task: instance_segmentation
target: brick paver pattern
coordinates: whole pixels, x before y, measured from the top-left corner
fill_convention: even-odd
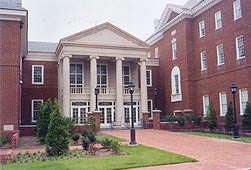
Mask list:
[[[137,168],[139,170],[176,170],[238,170],[242,169],[249,170],[251,169],[251,143],[243,143],[239,142],[220,139],[210,138],[197,136],[187,135],[186,134],[170,132],[162,130],[150,130],[140,129],[136,131],[136,139],[137,143],[161,149],[167,151],[187,156],[196,159],[200,162],[184,163],[185,164],[168,165],[151,167]],[[114,130],[110,131],[101,131],[103,133],[125,139],[129,141],[130,137],[130,133],[129,130]]]

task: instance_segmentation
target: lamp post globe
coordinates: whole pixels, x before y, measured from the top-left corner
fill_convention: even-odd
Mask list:
[[[233,96],[234,110],[234,134],[233,138],[237,139],[240,138],[239,133],[238,125],[237,123],[236,108],[236,103],[235,99],[236,101],[235,95],[237,91],[237,87],[238,88],[236,84],[234,83],[233,82],[230,88]]]

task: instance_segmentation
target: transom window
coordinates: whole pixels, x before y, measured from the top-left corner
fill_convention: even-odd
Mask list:
[[[40,99],[38,100],[32,100],[32,122],[36,122],[38,117],[40,107],[43,102],[44,101]]]
[[[241,89],[239,90],[240,100],[240,114],[243,115],[245,111],[246,105],[246,104],[248,101],[248,89],[244,88],[246,89]]]
[[[130,66],[122,66],[122,76],[123,86],[128,86],[130,81]]]
[[[107,83],[108,85],[107,79],[108,81],[108,76],[107,65],[103,64],[98,64],[97,67],[97,86],[100,88],[107,88]]]
[[[177,48],[176,39],[173,39],[171,43],[172,43],[172,56],[173,60],[177,58]]]
[[[32,84],[43,84],[44,82],[44,66],[42,65],[32,65]]]
[[[208,95],[204,95],[203,98],[203,109],[204,117],[206,117],[208,113],[209,109],[209,96]]]
[[[204,20],[200,22],[199,23],[199,32],[200,38],[205,36],[205,25]]]
[[[82,93],[83,83],[83,65],[81,64],[70,64],[70,89],[71,93]]]
[[[225,45],[221,44],[217,46],[217,60],[218,66],[221,65],[225,64],[224,63],[224,46]]]
[[[244,36],[242,35],[236,38],[236,49],[237,59],[240,59],[245,58],[245,53],[244,40]]]
[[[215,29],[223,28],[222,27],[222,22],[221,11],[219,11],[215,13]]]
[[[226,92],[221,92],[223,93],[219,93],[220,103],[220,114],[221,116],[225,116],[227,111],[227,96]]]
[[[202,51],[204,52],[201,52],[201,69],[202,71],[207,69],[207,62],[206,51]]]
[[[233,3],[234,16],[234,20],[236,20],[242,17],[241,5],[240,0],[235,0]]]
[[[152,70],[146,70],[147,86],[152,86]]]

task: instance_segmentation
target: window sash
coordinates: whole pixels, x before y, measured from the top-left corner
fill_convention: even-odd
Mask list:
[[[221,92],[223,93],[219,93],[220,103],[220,114],[221,116],[225,116],[227,111],[227,97],[226,92]]]
[[[215,29],[223,28],[222,27],[222,22],[221,11],[219,11],[215,13]]]
[[[43,84],[44,82],[44,66],[42,65],[32,65],[32,84]]]
[[[236,20],[242,17],[241,5],[240,0],[237,0],[233,2],[234,16],[234,20]]]
[[[202,51],[204,52],[201,52],[201,69],[202,71],[207,69],[207,64],[206,51]]]
[[[245,111],[246,103],[247,101],[248,103],[248,89],[241,89],[239,90],[240,100],[240,115],[243,115]]]
[[[175,93],[178,94],[180,93],[179,80],[179,76],[177,73],[175,76],[174,74],[175,88]]]
[[[38,117],[39,111],[39,109],[40,107],[43,102],[44,101],[40,99],[38,100],[32,100],[32,122],[36,122]]]
[[[225,45],[221,44],[217,46],[217,56],[218,66],[221,65],[225,64],[224,63],[224,46]]]
[[[176,40],[172,41],[172,55],[173,59],[176,59],[177,57],[177,47]]]
[[[147,86],[152,86],[152,71],[150,70],[146,70]]]
[[[209,97],[210,96],[207,95],[203,96],[203,107],[204,117],[206,117],[209,110]]]
[[[155,49],[155,58],[158,58],[158,52],[159,50],[157,46]]]
[[[122,66],[122,79],[123,83],[122,81],[123,85],[124,86],[125,86],[129,85],[130,79],[130,66]]]
[[[79,88],[83,87],[83,65],[81,64],[70,64],[70,87],[75,88],[73,87],[77,87]]]
[[[236,38],[236,47],[237,59],[240,59],[245,58],[245,53],[244,40],[244,36],[242,35]]]
[[[152,100],[148,100],[147,103],[148,105],[147,106],[149,114],[149,118],[153,118],[152,115],[153,105],[153,101]]]
[[[108,73],[107,69],[107,65],[102,64],[98,64],[97,67],[97,86],[100,88],[107,88],[108,80],[107,82],[108,78],[108,74],[106,73]]]
[[[199,29],[200,37],[204,37],[205,35],[205,25],[204,20],[200,22],[199,23]]]

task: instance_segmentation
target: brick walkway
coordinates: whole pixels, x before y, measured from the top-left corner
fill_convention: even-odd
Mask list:
[[[174,170],[172,169],[179,170],[233,170],[240,169],[251,170],[251,144],[219,139],[195,136],[165,131],[159,130],[145,130],[136,130],[136,137],[137,143],[145,145],[180,154],[196,159],[200,162],[171,165],[159,166],[143,168],[139,168],[136,170]],[[128,130],[114,130],[112,131],[101,131],[105,134],[111,135],[129,140],[130,135]]]

